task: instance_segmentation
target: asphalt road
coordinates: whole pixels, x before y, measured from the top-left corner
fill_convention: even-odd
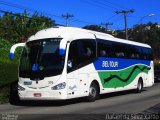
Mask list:
[[[154,106],[159,103],[160,103],[160,83],[155,83],[152,87],[148,88],[144,88],[144,92],[143,90],[142,93],[136,93],[133,91],[127,91],[102,95],[100,99],[94,102],[87,102],[83,99],[76,99],[64,101],[58,102],[60,101],[56,101],[50,102],[44,101],[36,102],[32,101],[28,102],[25,104],[20,104],[16,106],[8,104],[6,104],[0,105],[0,114],[5,116],[6,114],[17,115],[21,115],[25,118],[30,119],[40,118],[42,119],[46,118],[47,119],[51,119],[55,118],[58,119],[62,119],[59,117],[66,116],[67,116],[68,120],[74,115],[90,114],[87,118],[91,116],[92,114],[96,115],[96,116],[92,116],[92,117],[97,118],[95,117],[99,114],[116,113],[114,114],[125,113],[132,113],[136,114],[140,113],[145,110],[150,108],[150,107]],[[25,114],[30,114],[28,115]]]

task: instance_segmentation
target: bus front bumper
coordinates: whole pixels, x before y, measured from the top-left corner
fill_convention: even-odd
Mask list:
[[[54,90],[56,91],[18,91],[19,96],[20,100],[63,100],[67,99],[67,95],[66,91],[60,90],[62,91],[58,90]]]

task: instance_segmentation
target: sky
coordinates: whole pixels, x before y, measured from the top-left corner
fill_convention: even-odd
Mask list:
[[[108,29],[124,30],[124,18],[123,14],[116,14],[115,11],[129,10],[134,9],[134,13],[128,13],[127,16],[127,24],[128,28],[132,28],[134,25],[143,23],[154,22],[160,23],[160,0],[0,0],[0,10],[3,10],[15,13],[23,13],[25,9],[30,13],[31,16],[36,10],[39,14],[42,14],[51,18],[56,21],[57,24],[65,25],[65,20],[62,16],[62,14],[64,14],[68,13],[74,15],[74,17],[70,18],[69,21],[69,26],[76,27],[83,27],[87,25],[96,24],[94,25],[99,25],[102,23],[107,23],[105,22],[113,23],[113,25],[108,26]]]

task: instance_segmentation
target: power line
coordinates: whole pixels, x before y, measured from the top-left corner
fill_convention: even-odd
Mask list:
[[[124,9],[124,8],[127,9],[127,8],[115,3],[111,2],[107,0],[105,0],[105,2],[118,7]]]
[[[89,1],[85,0],[79,0],[90,5],[95,6],[100,8],[107,9],[113,12],[113,10],[118,9],[119,8],[123,8],[124,9],[125,8],[126,10],[126,8],[114,3],[106,1],[104,1],[100,0],[102,1],[96,0]],[[118,8],[116,7],[118,6]],[[110,5],[109,6],[109,4],[110,4]]]
[[[116,14],[123,14],[124,15],[125,29],[126,39],[128,39],[128,35],[127,24],[127,16],[125,16],[129,13],[133,13],[135,11],[133,10],[124,10],[120,11],[116,11]]]
[[[79,0],[87,4],[98,7],[99,8],[108,10],[113,12],[113,10],[109,8],[104,7],[103,5],[97,4],[97,3],[85,0]]]
[[[101,1],[93,0],[91,1],[95,1],[94,2],[101,5],[107,7],[114,9],[118,9],[105,3]]]
[[[63,19],[64,17],[66,21],[66,26],[68,26],[68,22],[69,18],[74,17],[74,16],[68,13],[66,15],[62,15]]]
[[[87,4],[101,8],[109,10],[108,9],[113,12],[113,9],[117,9],[116,7],[109,6],[108,4],[105,4],[104,2],[101,1],[93,0],[94,1],[94,3],[90,1],[86,1],[86,0],[79,0]],[[112,20],[111,19],[113,19],[115,16],[117,16],[117,14],[115,14],[107,19],[106,21]],[[106,6],[110,7],[110,8],[106,8]],[[98,5],[97,5],[98,2]],[[105,7],[102,7],[105,6]],[[102,6],[102,5],[104,5]],[[111,9],[111,8],[113,8]]]
[[[82,23],[91,24],[96,24],[94,23],[85,21],[76,19],[71,19],[72,22]]]
[[[21,17],[25,18],[23,17],[27,17],[28,16],[23,16],[19,14],[13,12],[9,12],[9,10],[0,10],[1,13],[6,13],[11,14],[15,16]],[[96,24],[94,23],[89,22],[76,19],[72,19],[69,21],[80,23],[92,24]],[[55,23],[55,25],[64,26],[66,25],[58,24],[60,23]],[[28,17],[30,19],[34,19],[36,18]],[[61,18],[62,18],[62,17],[61,16]]]
[[[117,9],[122,8],[123,9],[127,9],[127,8],[118,4],[111,2],[107,0],[100,0],[102,1],[96,0],[91,0],[94,1],[99,4],[103,6],[112,8],[113,9]],[[110,4],[110,5],[109,6],[109,4]]]
[[[106,30],[108,30],[108,26],[110,26],[114,24],[112,23],[107,22],[105,25],[106,25]]]
[[[23,17],[31,19],[33,18],[26,16],[22,16],[22,15],[11,12],[3,10],[0,10],[1,13],[5,13],[8,14],[19,17],[21,17],[25,18]],[[34,17],[34,19],[35,19],[35,18]]]
[[[41,13],[42,15],[42,12],[44,16],[45,15],[58,18],[61,19],[63,19],[62,16],[54,14],[47,13],[43,11],[44,12],[33,9],[23,6],[12,3],[7,2],[2,0],[0,0],[0,4],[1,4],[12,7],[24,10],[27,10],[33,12]],[[71,21],[79,23],[87,23],[92,24],[92,23],[87,21],[76,19],[75,19],[71,20]]]
[[[22,15],[15,13],[4,10],[1,10],[0,8],[0,12],[3,13],[9,14],[13,16],[15,16],[21,18],[27,18],[31,20],[33,19],[34,20],[39,20],[41,19],[37,19],[32,17]],[[64,25],[56,23],[54,23],[54,25],[63,26],[64,26]],[[43,20],[43,22],[47,22],[45,21]]]
[[[118,15],[116,14],[112,15],[114,16],[109,17],[106,21],[108,21],[112,19]]]
[[[33,9],[23,6],[12,3],[11,3],[4,1],[0,1],[0,5],[1,4],[12,7],[24,10],[27,10],[33,12],[42,13],[49,16],[53,16],[56,17],[61,18],[61,16],[53,14],[51,14],[44,12]]]
[[[23,6],[12,3],[7,2],[2,0],[0,0],[0,4],[1,4],[12,7],[24,10],[26,10],[34,12],[41,13],[42,15],[42,13],[46,15],[56,17],[62,19],[62,16],[56,15],[57,14],[52,14],[44,12],[43,12],[33,9]],[[97,24],[95,23],[94,23],[82,20],[77,19],[73,18],[75,19],[70,19],[71,22],[81,23],[90,24]],[[95,3],[92,3],[91,4],[92,4],[94,4],[94,5],[98,7],[103,8],[108,10],[109,8],[108,9],[105,7],[101,6],[102,4],[103,3],[99,1],[99,3],[98,1],[99,5],[96,4],[96,5],[95,4]],[[114,18],[114,17],[118,14],[114,15],[108,18],[107,21]],[[91,3],[89,1],[88,5],[89,4],[90,4]],[[80,0],[83,1],[87,1],[85,0]],[[61,24],[57,24],[55,25],[59,25]],[[114,7],[109,7],[111,8],[112,8]],[[93,0],[95,1],[97,0]],[[104,5],[106,5],[105,3]]]
[[[108,23],[101,23],[101,27],[103,25],[105,25],[106,31],[108,31],[108,26],[110,26],[114,24],[112,23],[106,22]]]

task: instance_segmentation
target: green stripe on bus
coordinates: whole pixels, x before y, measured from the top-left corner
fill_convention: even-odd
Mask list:
[[[135,65],[133,66],[123,70],[115,71],[99,71],[98,73],[101,81],[104,88],[108,88],[123,87],[130,84],[136,77],[136,76],[142,72],[147,73],[148,73],[148,72],[150,69],[151,68],[144,65]]]

